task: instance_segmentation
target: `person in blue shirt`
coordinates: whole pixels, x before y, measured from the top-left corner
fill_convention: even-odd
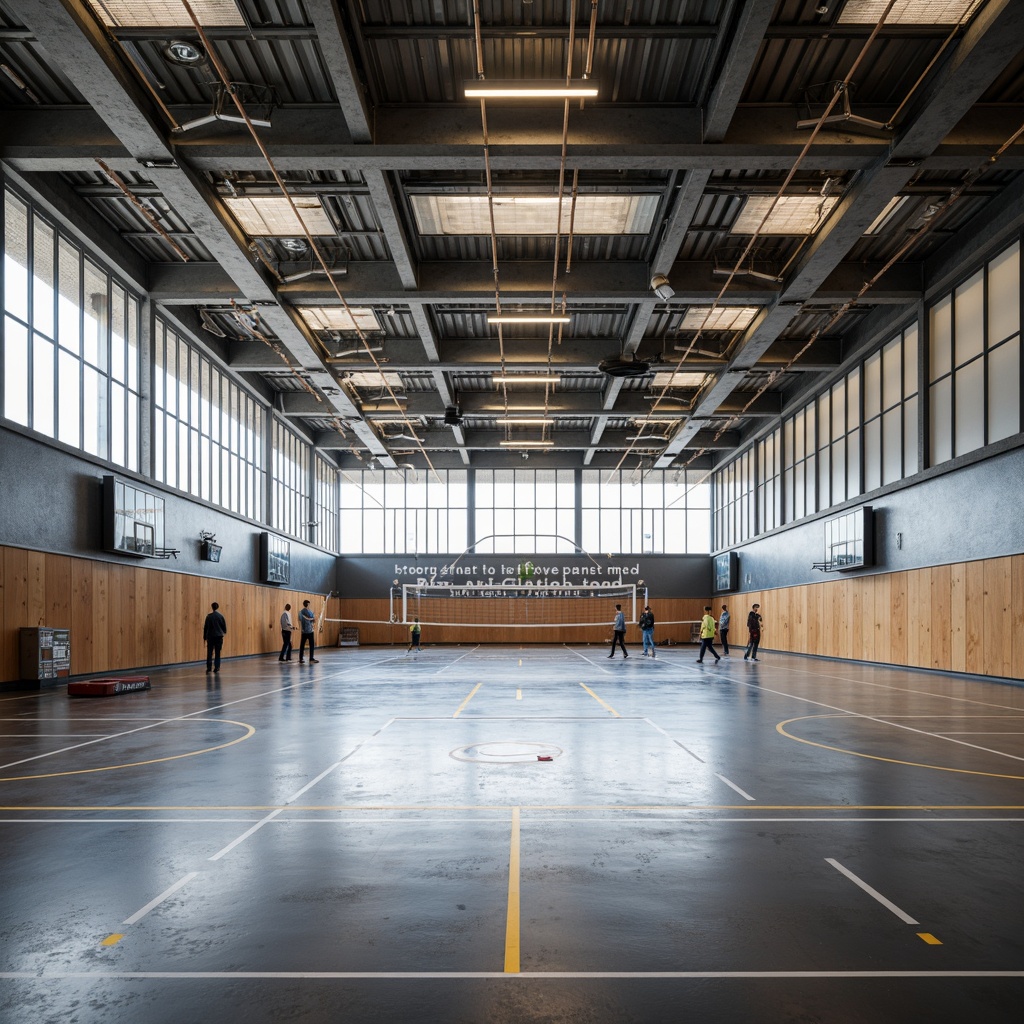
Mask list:
[[[625,619],[620,604],[616,604],[616,613],[613,625],[613,637],[611,647],[611,652],[608,657],[613,659],[617,643],[622,648],[624,659],[629,657],[624,643],[624,639],[626,630]]]
[[[303,654],[308,641],[309,648],[309,660],[312,665],[319,662],[314,658],[315,649],[314,634],[315,616],[309,605],[309,600],[304,600],[302,609],[299,614],[301,633],[299,657],[299,664],[303,663]]]

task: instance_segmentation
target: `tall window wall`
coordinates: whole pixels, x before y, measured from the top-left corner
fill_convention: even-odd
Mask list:
[[[338,545],[339,502],[338,493],[338,470],[319,454],[316,458],[316,468],[315,519],[317,526],[316,536],[311,539],[321,546],[335,552],[339,550]]]
[[[340,471],[340,549],[346,553],[381,553],[404,554],[461,553],[468,548],[468,476],[466,470],[439,470],[435,473],[399,470]]]
[[[711,527],[710,513],[711,485],[704,475],[690,471],[651,471],[643,475],[625,471],[583,470],[582,475],[582,546],[586,551],[631,554],[656,553],[698,553],[710,551]]]
[[[919,471],[918,438],[918,329],[915,323],[864,361],[863,370],[863,456],[864,490],[869,491],[912,475]]]
[[[475,476],[475,551],[479,553],[506,552],[510,553],[571,552],[575,551],[575,474],[573,470],[477,470]]]
[[[165,322],[157,318],[154,336],[154,479],[254,519],[261,519],[266,476],[263,439],[264,411],[260,404],[223,374]]]
[[[715,514],[714,512],[715,538],[727,538],[724,543],[731,545],[747,539],[754,535],[755,481],[754,469],[755,461],[755,448],[750,448],[714,477]]]
[[[1021,416],[1020,269],[1020,245],[1015,242],[930,308],[929,369],[930,431],[929,459],[932,466],[1018,433],[1022,428]]]
[[[274,419],[272,426],[272,525],[278,530],[304,540],[310,539],[310,462],[312,455],[312,448],[281,421]]]
[[[4,268],[3,417],[76,448],[132,470],[139,470],[140,376],[140,303],[126,287],[108,274],[30,204],[8,189],[4,194]]]

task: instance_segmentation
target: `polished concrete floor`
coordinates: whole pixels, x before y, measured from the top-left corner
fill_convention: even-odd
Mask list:
[[[972,679],[772,654],[697,664],[692,646],[661,648],[656,659],[608,660],[600,647],[467,647],[324,650],[317,665],[280,664],[275,658],[226,661],[218,676],[195,666],[154,671],[152,691],[99,699],[70,698],[63,692],[0,695],[3,888],[0,916],[0,1022],[395,1022],[621,1024],[625,1022],[1020,1022],[1024,1011],[1024,688]]]

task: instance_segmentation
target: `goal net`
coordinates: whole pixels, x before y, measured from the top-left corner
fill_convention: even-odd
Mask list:
[[[424,625],[468,628],[499,626],[517,628],[559,628],[567,625],[610,627],[615,615],[615,605],[620,604],[627,623],[637,622],[637,588],[635,584],[601,587],[542,585],[471,585],[461,586],[404,584],[401,597],[401,621],[409,624],[416,618]],[[398,609],[394,609],[393,618],[397,618]]]

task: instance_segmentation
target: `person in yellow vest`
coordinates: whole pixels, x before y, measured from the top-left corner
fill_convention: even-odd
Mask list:
[[[713,645],[716,627],[716,622],[711,613],[711,606],[705,606],[700,630],[701,644],[697,663],[703,663],[703,658],[706,651],[710,651],[714,656],[716,665],[721,659]]]
[[[410,625],[409,629],[410,635],[410,642],[409,649],[410,653],[415,647],[416,652],[420,654],[421,627],[418,618],[414,618],[414,623]]]

